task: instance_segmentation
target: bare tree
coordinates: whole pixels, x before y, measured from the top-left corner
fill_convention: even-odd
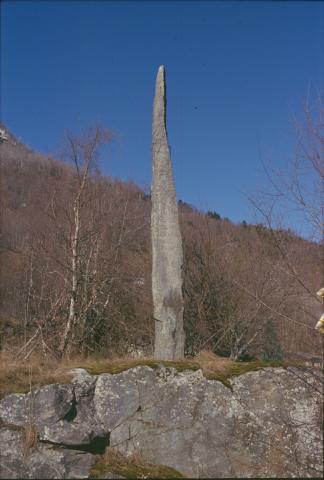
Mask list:
[[[67,150],[70,161],[74,163],[77,174],[77,182],[75,194],[73,201],[73,211],[71,221],[70,248],[71,255],[70,266],[70,296],[68,317],[64,329],[59,347],[60,356],[64,354],[68,346],[72,343],[74,330],[78,321],[76,307],[78,291],[78,284],[81,273],[80,263],[81,257],[82,242],[85,238],[82,228],[82,215],[87,186],[89,182],[89,178],[90,170],[98,159],[98,149],[112,138],[109,131],[96,127],[87,132],[84,136],[80,138],[66,134]],[[89,255],[93,255],[93,250],[91,250]],[[94,235],[92,231],[90,235]],[[86,235],[89,235],[88,231]]]
[[[298,295],[304,306],[305,322],[310,327],[315,325],[322,300],[316,296],[316,292],[324,283],[324,108],[322,99],[318,98],[315,102],[305,101],[303,122],[294,121],[295,130],[297,135],[297,146],[295,155],[286,172],[276,171],[270,166],[263,166],[270,186],[269,190],[248,198],[260,216],[262,222],[270,233],[273,246],[277,251],[281,261],[281,269],[288,282],[294,285],[294,293]],[[304,269],[303,259],[305,255],[313,256],[316,260],[317,265],[311,272]],[[301,239],[292,243],[291,238],[297,238],[294,230],[306,240]],[[285,322],[291,323],[294,321],[291,315],[286,315]],[[313,345],[321,343],[318,334],[314,331],[312,336],[319,338]],[[296,250],[298,243],[300,247]]]

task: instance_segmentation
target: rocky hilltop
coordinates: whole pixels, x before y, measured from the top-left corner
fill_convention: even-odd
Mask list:
[[[97,469],[100,454],[109,446],[128,456],[137,452],[148,462],[172,467],[183,476],[220,478],[233,477],[322,477],[323,460],[322,441],[322,383],[319,372],[292,367],[282,368],[267,368],[233,377],[227,385],[219,381],[205,378],[201,370],[179,372],[173,368],[167,368],[161,364],[155,369],[143,365],[116,374],[104,373],[93,376],[83,369],[74,369],[71,385],[54,384],[36,389],[26,394],[10,394],[0,401],[0,449],[1,455],[0,478],[124,478],[106,468]]]

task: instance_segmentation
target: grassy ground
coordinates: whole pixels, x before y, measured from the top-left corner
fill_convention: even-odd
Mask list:
[[[156,478],[160,479],[179,478],[183,478],[184,476],[173,468],[162,465],[156,465],[145,462],[141,456],[135,454],[129,457],[125,457],[119,452],[111,448],[107,448],[105,454],[97,457],[97,460],[91,470],[90,474],[90,478],[104,478],[104,474],[111,473],[122,476],[128,479],[139,479]]]
[[[106,360],[108,359],[94,359],[90,358],[85,360],[77,359],[56,363],[47,363],[42,360],[35,358],[31,360],[28,364],[22,364],[9,359],[2,357],[0,363],[0,398],[10,393],[25,393],[35,387],[53,383],[69,383],[71,380],[71,374],[69,374],[69,369],[78,367],[86,369],[90,374],[97,375],[103,373],[107,373],[116,374],[131,368],[141,365],[146,365],[152,368],[157,368],[162,364],[166,367],[172,367],[179,371],[189,370],[194,371],[202,369],[204,375],[207,379],[218,380],[231,389],[230,378],[236,376],[252,371],[256,371],[268,367],[285,367],[289,364],[282,362],[265,362],[261,361],[245,362],[236,362],[227,358],[219,357],[210,352],[201,352],[198,356],[193,359],[185,359],[181,361],[162,361],[150,359],[133,359],[121,358]]]

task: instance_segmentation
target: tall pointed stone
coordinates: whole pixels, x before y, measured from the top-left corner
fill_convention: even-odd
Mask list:
[[[160,66],[157,74],[155,95],[153,111],[153,137],[152,142],[153,164],[151,226],[152,246],[152,288],[155,324],[155,341],[154,358],[159,359],[167,359],[172,360],[184,357],[183,305],[182,284],[182,268],[183,256],[181,235],[179,225],[178,210],[166,129],[166,94],[165,71],[164,66]]]

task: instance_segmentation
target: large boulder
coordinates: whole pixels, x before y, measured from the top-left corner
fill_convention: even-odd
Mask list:
[[[141,366],[116,374],[89,375],[85,372],[78,372],[70,385],[49,385],[26,395],[9,395],[0,402],[0,478],[87,478],[96,454],[103,453],[108,444],[126,455],[137,453],[149,463],[167,465],[190,477],[232,478],[241,477],[321,477],[323,465],[322,398],[322,379],[318,370],[295,368],[268,368],[231,378],[231,389],[220,381],[205,379],[201,370],[180,372],[161,366],[155,370],[147,366]],[[29,428],[35,433],[34,441],[27,440]],[[103,478],[109,478],[109,472],[105,472]],[[33,399],[33,410],[29,407]]]
[[[202,378],[201,371],[178,374],[174,371],[166,378],[157,372],[153,389],[144,388],[139,390],[142,401],[136,413],[113,430],[110,436],[110,444],[126,454],[140,451],[148,461],[162,464],[167,461],[168,465],[193,477],[227,477],[312,476],[320,476],[323,468],[321,417],[322,400],[319,385],[312,374],[281,368],[270,368],[257,372],[251,372],[233,379],[231,390],[219,382]]]

